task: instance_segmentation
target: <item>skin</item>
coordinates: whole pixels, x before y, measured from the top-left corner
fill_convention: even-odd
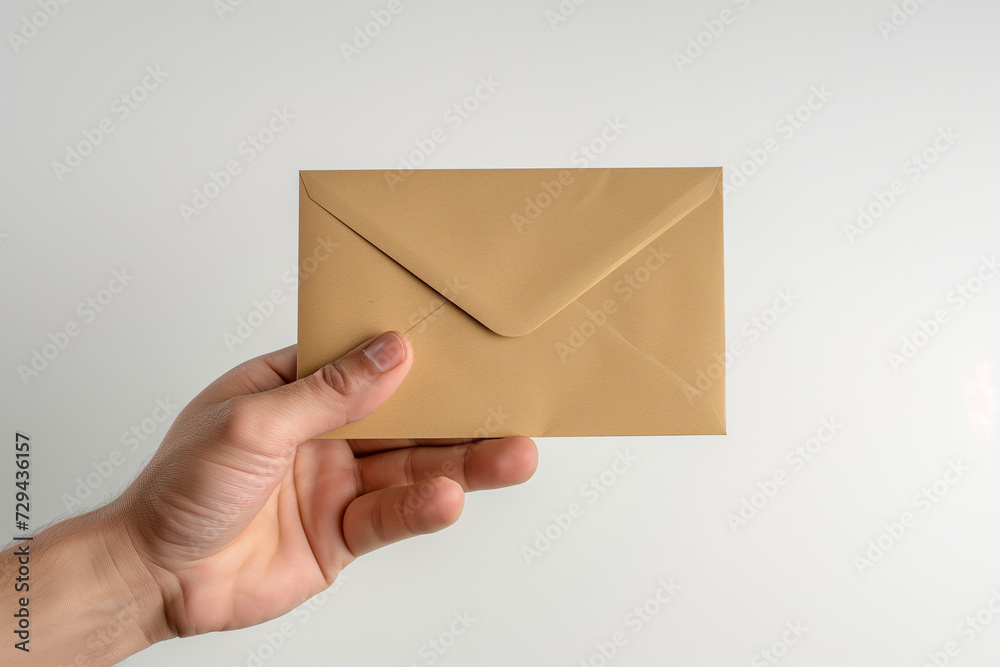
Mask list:
[[[0,645],[0,655],[15,655],[22,665],[111,665],[161,640],[252,626],[281,616],[330,586],[353,559],[396,541],[444,529],[460,517],[466,491],[507,487],[529,480],[538,462],[535,442],[522,436],[479,441],[353,440],[315,439],[317,435],[364,417],[385,401],[402,382],[413,361],[413,350],[404,335],[390,332],[367,342],[310,376],[295,381],[296,351],[294,346],[243,363],[212,383],[181,411],[151,461],[122,495],[103,507],[46,528],[30,544],[30,592],[14,592],[19,557],[13,546],[0,554],[0,614],[10,620],[25,596],[30,598],[30,653],[16,650],[10,637]]]

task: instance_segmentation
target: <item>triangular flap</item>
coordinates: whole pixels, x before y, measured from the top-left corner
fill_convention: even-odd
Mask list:
[[[316,203],[490,330],[504,336],[519,336],[532,332],[712,195],[722,171],[717,168],[604,168],[600,169],[513,169],[419,170],[408,173],[374,170],[299,172],[308,195]]]

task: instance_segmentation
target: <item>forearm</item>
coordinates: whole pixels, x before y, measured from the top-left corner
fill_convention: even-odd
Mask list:
[[[0,635],[0,663],[26,666],[43,665],[47,667],[112,665],[128,656],[170,636],[164,617],[162,596],[159,588],[137,557],[122,522],[106,507],[59,523],[42,531],[31,540],[18,541],[0,554]]]

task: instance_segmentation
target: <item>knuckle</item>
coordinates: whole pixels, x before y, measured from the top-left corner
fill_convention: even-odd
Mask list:
[[[255,400],[250,396],[238,396],[227,401],[219,421],[219,428],[224,439],[232,441],[239,441],[267,434],[272,427],[258,408]]]
[[[419,498],[414,499],[417,490],[413,487],[408,487],[405,493],[403,504],[408,511],[404,511],[400,516],[400,521],[404,535],[415,535],[420,533],[415,528],[415,518],[422,504]]]
[[[253,406],[243,396],[232,398],[228,403],[228,408],[224,417],[223,422],[224,429],[228,432],[252,432],[255,423],[257,419]]]
[[[408,486],[414,484],[415,480],[414,457],[416,451],[416,447],[410,447],[406,453],[403,467],[404,479],[404,484]]]
[[[382,502],[374,504],[372,510],[371,523],[373,535],[378,543],[383,544],[387,542],[387,538],[384,513],[385,509]]]
[[[461,456],[461,479],[457,481],[466,489],[474,488],[473,483],[473,467],[469,465],[472,458],[472,450],[466,449]]]
[[[323,367],[315,377],[321,390],[327,390],[346,397],[358,393],[366,384],[364,377],[348,368],[343,360],[338,360]]]

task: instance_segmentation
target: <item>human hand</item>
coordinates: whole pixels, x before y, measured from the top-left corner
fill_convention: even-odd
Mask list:
[[[117,503],[139,553],[164,592],[165,614],[170,630],[180,636],[246,627],[281,616],[332,584],[341,570],[359,556],[398,540],[443,529],[457,520],[464,505],[464,491],[504,487],[526,481],[536,469],[537,452],[530,438],[514,437],[476,443],[311,439],[367,415],[391,395],[412,366],[412,349],[405,336],[390,332],[355,348],[339,360],[296,382],[296,350],[292,347],[248,361],[211,384],[181,412],[154,457]]]
[[[394,392],[409,371],[414,353],[405,336],[391,331],[365,343],[313,374],[296,382],[296,350],[294,346],[248,361],[214,381],[181,411],[153,458],[123,494],[104,507],[43,532],[33,547],[46,564],[72,558],[92,564],[85,574],[76,573],[72,587],[82,578],[95,583],[75,594],[92,606],[77,635],[91,637],[113,623],[97,621],[96,608],[109,618],[127,596],[131,610],[127,618],[113,622],[115,634],[94,651],[112,662],[162,639],[246,627],[281,616],[331,585],[342,569],[359,556],[396,541],[441,529],[457,521],[464,505],[464,491],[505,487],[526,481],[534,472],[538,457],[534,442],[522,436],[479,441],[351,440],[314,439],[318,435],[368,415]],[[75,606],[67,601],[47,600],[42,624]]]

